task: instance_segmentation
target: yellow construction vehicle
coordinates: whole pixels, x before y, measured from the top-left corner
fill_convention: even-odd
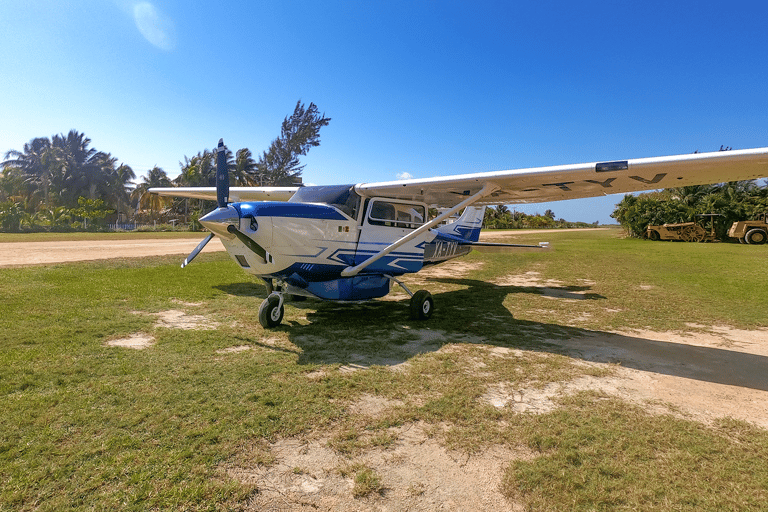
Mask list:
[[[645,237],[653,241],[664,240],[668,240],[692,242],[718,242],[715,232],[715,218],[722,215],[711,213],[709,214],[698,214],[699,222],[691,222],[657,225],[649,225],[646,230]],[[709,231],[701,225],[705,220],[709,220]]]
[[[768,223],[765,212],[757,216],[757,220],[743,221],[738,221],[733,223],[728,232],[728,237],[736,238],[742,243],[753,244],[758,245],[766,243],[768,239]]]

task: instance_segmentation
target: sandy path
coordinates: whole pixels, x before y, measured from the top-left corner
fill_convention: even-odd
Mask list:
[[[176,254],[183,255],[189,254],[205,236],[201,233],[199,237],[184,239],[142,239],[38,242],[22,242],[0,243],[0,267],[43,264],[106,259],[155,256]],[[223,244],[217,239],[213,239],[206,246],[202,252],[224,251]]]
[[[601,227],[597,228],[573,228],[551,229],[526,229],[504,230],[485,230],[481,231],[480,238],[481,241],[488,241],[495,238],[509,238],[519,235],[536,234],[536,233],[544,235],[548,233],[574,232],[587,231],[604,231],[612,229],[618,230],[618,228],[606,227]]]

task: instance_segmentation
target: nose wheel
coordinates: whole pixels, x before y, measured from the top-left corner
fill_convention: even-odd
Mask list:
[[[273,292],[263,301],[259,309],[259,323],[265,328],[274,328],[280,324],[284,315],[283,295]]]

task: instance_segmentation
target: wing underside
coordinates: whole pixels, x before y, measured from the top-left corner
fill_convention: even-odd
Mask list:
[[[229,200],[232,202],[255,201],[288,201],[298,189],[298,187],[229,187]],[[169,187],[167,188],[150,188],[148,191],[163,196],[198,199],[217,201],[217,193],[215,187]]]
[[[574,199],[620,193],[704,184],[755,179],[768,176],[768,148],[753,149],[626,160],[480,173],[433,178],[362,184],[355,186],[359,194],[366,196],[378,196],[422,201],[428,204],[449,207],[478,192],[486,185],[492,185],[494,192],[476,201],[475,205],[530,203]]]
[[[768,148],[753,149],[624,160],[490,172],[388,182],[364,183],[356,185],[355,190],[361,195],[368,197],[376,196],[419,201],[441,207],[452,207],[485,189],[493,191],[476,200],[475,205],[535,203],[685,186],[756,179],[768,176]],[[230,187],[229,200],[233,202],[248,201],[288,201],[296,191],[298,187]],[[151,188],[150,192],[166,196],[216,200],[216,189],[212,187],[179,187],[175,188]]]

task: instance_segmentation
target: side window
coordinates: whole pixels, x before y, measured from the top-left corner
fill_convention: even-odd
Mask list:
[[[424,223],[425,219],[425,210],[422,205],[418,205],[386,202],[387,201],[374,200],[369,217],[369,223],[373,225],[389,226],[410,229],[414,229]]]
[[[369,220],[372,225],[393,226],[396,218],[396,211],[393,204],[375,200],[372,206]]]

